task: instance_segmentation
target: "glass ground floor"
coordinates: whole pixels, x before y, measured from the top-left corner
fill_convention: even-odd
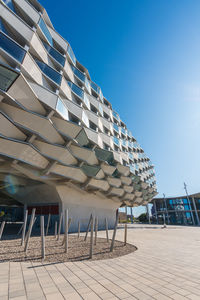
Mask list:
[[[157,198],[153,199],[152,204],[153,204],[151,214],[152,212],[152,221],[155,223],[162,224],[164,223],[174,225],[193,225],[200,226],[200,194],[195,194],[187,197],[186,196],[173,198]]]

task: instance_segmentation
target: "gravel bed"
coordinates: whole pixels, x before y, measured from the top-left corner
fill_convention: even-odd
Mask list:
[[[74,235],[69,235],[68,253],[66,254],[62,245],[63,239],[63,235],[61,235],[59,241],[56,240],[54,236],[49,236],[45,237],[45,249],[46,253],[45,262],[55,262],[74,261],[89,260],[90,242],[90,237],[87,238],[87,241],[84,241],[84,237],[81,236],[80,238]],[[41,261],[41,237],[31,237],[28,249],[27,254],[24,253],[24,247],[21,246],[21,239],[16,239],[16,236],[14,237],[9,236],[9,239],[5,239],[0,241],[0,262],[11,261]],[[115,241],[114,250],[110,252],[111,239],[108,243],[107,240],[103,238],[97,238],[97,244],[93,246],[93,259],[91,260],[96,260],[112,258],[128,254],[135,251],[137,249],[134,245],[128,244],[124,247],[124,243],[119,241]]]

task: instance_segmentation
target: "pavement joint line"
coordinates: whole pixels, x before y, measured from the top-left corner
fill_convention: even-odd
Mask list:
[[[97,293],[93,290],[92,289],[88,284],[82,281],[83,280],[70,269],[71,272],[81,280],[81,282],[83,282],[87,287],[93,291],[91,292],[94,292],[97,296],[101,298]],[[65,265],[67,264],[64,263],[65,268],[68,269],[69,269],[69,267]],[[94,278],[93,278],[89,275],[88,275],[88,273],[86,274],[89,276],[96,281]],[[77,289],[74,287],[77,291],[79,293]],[[81,270],[79,267],[78,268]],[[75,265],[74,263],[73,265]]]

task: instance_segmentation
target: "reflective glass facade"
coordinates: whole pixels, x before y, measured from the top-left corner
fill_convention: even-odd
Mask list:
[[[167,224],[176,225],[199,225],[200,215],[200,195],[193,195],[195,196],[190,196],[187,198],[186,196],[174,198],[167,198],[165,199],[161,198],[157,199],[153,199],[152,203],[153,205],[152,209],[152,213],[153,221],[162,224],[165,218],[165,220]]]

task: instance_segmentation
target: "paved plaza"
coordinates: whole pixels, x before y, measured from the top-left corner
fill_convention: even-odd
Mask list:
[[[0,263],[0,300],[13,299],[13,300],[40,299],[56,300],[65,299],[73,300],[78,299],[92,300],[101,299],[111,300],[118,299],[139,299],[143,300],[152,299],[164,300],[165,299],[200,299],[200,228],[194,227],[170,227],[163,229],[159,226],[130,225],[128,229],[128,241],[138,247],[137,251],[128,255],[110,260],[92,261],[85,260],[80,262],[70,262],[54,264],[30,263]],[[123,240],[123,230],[119,229],[117,233],[117,239]],[[98,236],[105,236],[105,232],[101,232]]]

